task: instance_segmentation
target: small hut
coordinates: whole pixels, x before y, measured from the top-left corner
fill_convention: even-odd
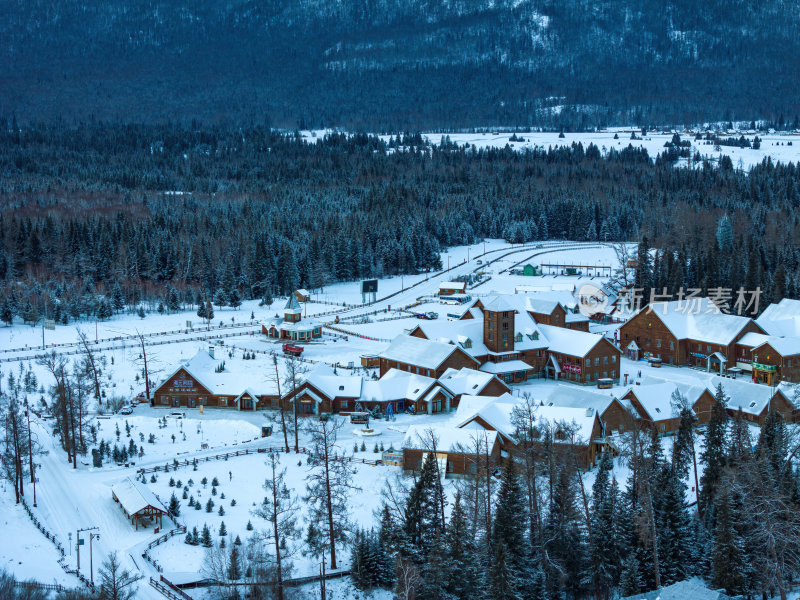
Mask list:
[[[136,527],[137,531],[140,520],[151,519],[161,527],[163,516],[168,511],[153,492],[149,490],[147,486],[128,477],[122,482],[112,486],[112,498],[119,503],[126,515]]]

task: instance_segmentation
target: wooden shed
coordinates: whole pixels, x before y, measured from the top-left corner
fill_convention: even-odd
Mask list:
[[[138,530],[138,526],[141,521],[150,519],[161,528],[163,516],[168,511],[153,492],[145,485],[128,477],[122,482],[112,486],[112,498],[120,504],[124,513],[128,517]]]

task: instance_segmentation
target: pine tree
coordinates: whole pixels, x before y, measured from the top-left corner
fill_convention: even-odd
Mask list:
[[[728,416],[726,411],[727,399],[721,384],[719,384],[716,391],[715,398],[705,436],[705,447],[700,457],[700,462],[705,466],[700,481],[700,488],[698,498],[698,507],[707,524],[713,524],[710,514],[713,507],[717,487],[726,463],[726,441]]]
[[[227,579],[233,581],[238,581],[242,576],[238,545],[232,543],[231,548],[228,568],[226,574]]]
[[[434,454],[430,452],[426,456],[418,479],[407,498],[404,517],[403,532],[410,547],[404,549],[415,560],[421,563],[442,530],[441,522],[440,501],[443,491]]]
[[[178,517],[180,514],[180,502],[174,492],[173,492],[170,499],[168,507],[168,514],[173,517]]]
[[[610,452],[603,452],[592,492],[592,511],[591,515],[592,535],[588,552],[588,574],[597,598],[608,598],[620,576],[625,547],[619,514],[619,491],[615,480],[610,479],[613,466]]]
[[[529,570],[528,560],[529,550],[526,542],[527,512],[524,498],[513,459],[509,458],[503,466],[501,484],[496,503],[496,508],[492,532],[492,547],[493,557],[490,576],[493,597],[499,599],[510,599],[525,595],[526,583],[526,576]]]
[[[725,590],[727,594],[733,596],[743,594],[747,591],[746,581],[749,569],[746,563],[743,541],[735,525],[737,518],[731,493],[723,486],[720,490],[715,500],[715,521],[713,535],[713,539],[711,583],[714,588]]]
[[[548,579],[549,594],[564,594],[570,597],[579,597],[583,592],[583,574],[585,570],[585,557],[584,534],[582,530],[582,519],[577,504],[576,490],[573,476],[566,468],[561,468],[551,477],[555,477],[549,514],[545,526],[545,548],[552,563]]]
[[[212,542],[211,540],[211,536],[209,528],[207,524],[204,524],[200,538],[200,543],[205,547],[211,547]]]
[[[671,465],[664,465],[658,475],[654,491],[654,500],[656,516],[656,529],[658,537],[659,566],[662,585],[670,585],[686,578],[689,570],[691,528],[685,500],[685,485]]]
[[[623,597],[633,596],[640,593],[642,589],[642,583],[640,571],[640,564],[633,551],[624,562],[620,582],[620,592]]]

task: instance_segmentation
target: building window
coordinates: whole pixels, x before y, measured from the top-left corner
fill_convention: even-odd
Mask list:
[[[616,363],[616,357],[617,359],[616,355],[612,355],[612,363]]]
[[[595,366],[599,366],[600,364],[600,357],[596,357],[595,360]]]
[[[442,398],[438,397],[437,398],[433,400],[432,409],[432,413],[437,413],[441,412],[442,408],[441,399]]]
[[[517,333],[514,338],[515,342],[521,342],[522,340],[522,335],[521,333]]]
[[[490,319],[487,324],[488,331],[493,329],[493,323]]]
[[[607,355],[603,357],[603,364],[606,365],[608,364],[608,357]]]
[[[509,325],[507,321],[503,321],[505,322],[502,322],[502,329],[504,330],[508,330],[509,326]]]
[[[675,346],[675,345],[674,341],[670,341],[670,350],[674,350]]]
[[[792,365],[792,359],[787,359],[786,364],[787,368],[790,368]]]
[[[508,318],[509,314],[508,312],[503,312],[503,319]]]
[[[711,345],[707,345],[707,352],[711,353],[712,349]]]
[[[660,339],[656,339],[656,347],[659,348],[661,347],[661,341]]]
[[[493,341],[493,333],[489,333],[488,335],[488,339],[489,341]]]
[[[616,371],[614,370],[611,371],[611,376],[612,378],[616,378]]]
[[[607,378],[608,377],[608,373],[609,372],[605,371],[603,373],[603,378]]]
[[[645,341],[645,345],[650,345],[650,339],[648,336]]]

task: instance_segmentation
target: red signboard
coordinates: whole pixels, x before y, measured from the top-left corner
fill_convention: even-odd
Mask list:
[[[566,372],[573,373],[581,373],[581,369],[580,365],[569,364],[565,364],[563,365],[562,366],[562,370]]]

